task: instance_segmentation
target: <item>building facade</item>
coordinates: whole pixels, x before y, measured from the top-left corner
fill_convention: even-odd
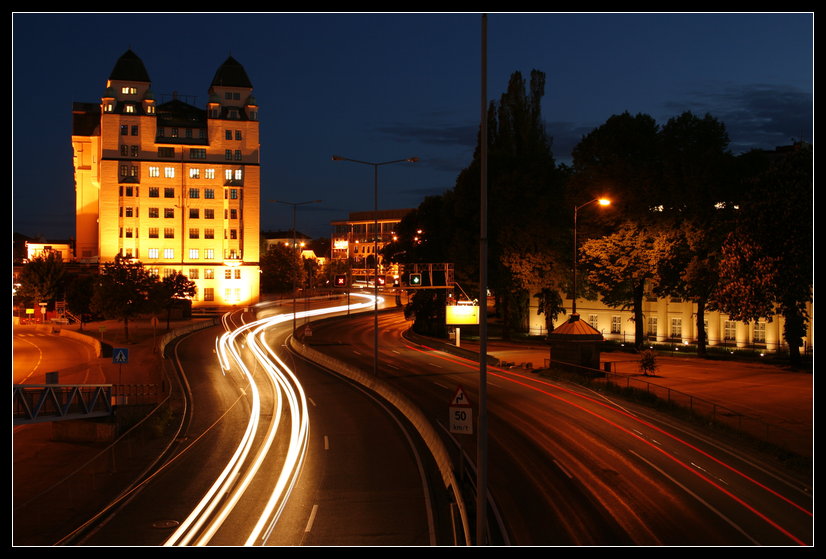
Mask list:
[[[786,343],[783,337],[785,319],[780,315],[774,316],[771,321],[763,319],[749,323],[731,320],[727,314],[716,311],[707,311],[703,314],[708,347],[721,347],[733,350],[740,349],[764,350],[770,352],[782,349]],[[696,321],[697,306],[693,302],[674,298],[649,296],[643,302],[644,333],[648,342],[682,345],[696,344],[698,335]],[[635,339],[635,327],[632,310],[609,307],[600,301],[578,298],[576,307],[580,318],[602,334],[605,340],[633,344]],[[547,335],[543,314],[539,315],[535,300],[529,310],[529,334],[534,335]],[[813,328],[810,320],[801,350],[806,351],[813,348]],[[567,309],[571,309],[571,299],[563,299],[562,305]],[[566,321],[569,316],[559,315],[555,326]],[[812,316],[811,302],[808,306],[810,316]]]
[[[348,219],[331,222],[333,227],[331,257],[332,264],[347,265],[355,282],[370,282],[375,272],[375,258],[378,258],[379,277],[385,277],[389,280],[398,279],[397,266],[386,264],[381,252],[386,245],[395,240],[399,223],[412,209],[394,209],[389,210],[354,212],[349,214]]]
[[[159,104],[150,88],[150,78],[140,58],[131,49],[118,58],[99,103],[75,103],[73,109],[73,143],[76,199],[76,260],[97,265],[113,261],[117,255],[138,260],[160,278],[179,271],[198,286],[192,307],[219,308],[250,305],[258,301],[260,276],[259,267],[260,175],[259,108],[252,93],[252,85],[243,67],[231,56],[219,67],[209,87],[206,108],[196,107],[176,98]]]

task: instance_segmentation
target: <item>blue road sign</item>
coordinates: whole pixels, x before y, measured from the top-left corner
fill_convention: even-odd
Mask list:
[[[115,364],[128,364],[128,348],[113,348],[112,361]]]

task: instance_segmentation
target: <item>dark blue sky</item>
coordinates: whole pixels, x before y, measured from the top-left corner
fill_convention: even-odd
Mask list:
[[[261,110],[262,229],[289,229],[292,209],[267,200],[324,201],[298,209],[298,229],[314,237],[330,235],[330,221],[373,207],[372,167],[330,160],[332,155],[376,162],[419,156],[421,162],[380,167],[380,209],[417,207],[424,197],[451,189],[459,172],[470,162],[480,121],[480,14],[70,14],[14,13],[13,18],[13,232],[62,240],[74,235],[71,123],[72,102],[98,102],[117,58],[130,48],[144,61],[159,101],[167,100],[174,92],[203,107],[214,72],[231,55],[246,68]],[[813,13],[719,14],[492,14],[488,15],[488,98],[498,100],[515,70],[527,77],[534,68],[547,74],[543,114],[557,160],[568,163],[572,147],[588,132],[622,111],[649,114],[661,124],[687,110],[711,114],[726,125],[734,154],[754,147],[769,149],[798,140],[813,141]]]

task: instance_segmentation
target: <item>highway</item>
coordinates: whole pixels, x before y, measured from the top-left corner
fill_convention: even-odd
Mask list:
[[[289,355],[283,347],[292,326],[292,314],[260,307],[256,315],[239,312],[225,317],[224,326],[201,331],[185,337],[175,347],[174,356],[182,375],[180,389],[187,405],[179,436],[163,465],[145,483],[125,497],[77,543],[91,545],[236,546],[285,545],[428,545],[452,542],[449,503],[434,463],[406,421],[391,407],[347,381]]]
[[[812,496],[801,483],[761,462],[760,458],[713,440],[691,428],[577,387],[553,382],[531,373],[489,368],[489,488],[495,505],[493,518],[502,521],[503,543],[522,545],[758,545],[782,546],[809,545],[813,542]],[[411,325],[398,312],[380,315],[380,377],[415,400],[433,421],[443,426],[444,435],[464,450],[466,463],[475,460],[476,436],[447,434],[448,403],[459,385],[477,403],[478,363],[409,343],[400,334]],[[373,356],[373,319],[359,316],[317,323],[307,344],[337,358],[371,371]]]

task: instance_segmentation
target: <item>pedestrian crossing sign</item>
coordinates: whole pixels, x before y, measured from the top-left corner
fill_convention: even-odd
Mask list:
[[[113,356],[112,360],[113,364],[128,364],[128,348],[113,348]]]

